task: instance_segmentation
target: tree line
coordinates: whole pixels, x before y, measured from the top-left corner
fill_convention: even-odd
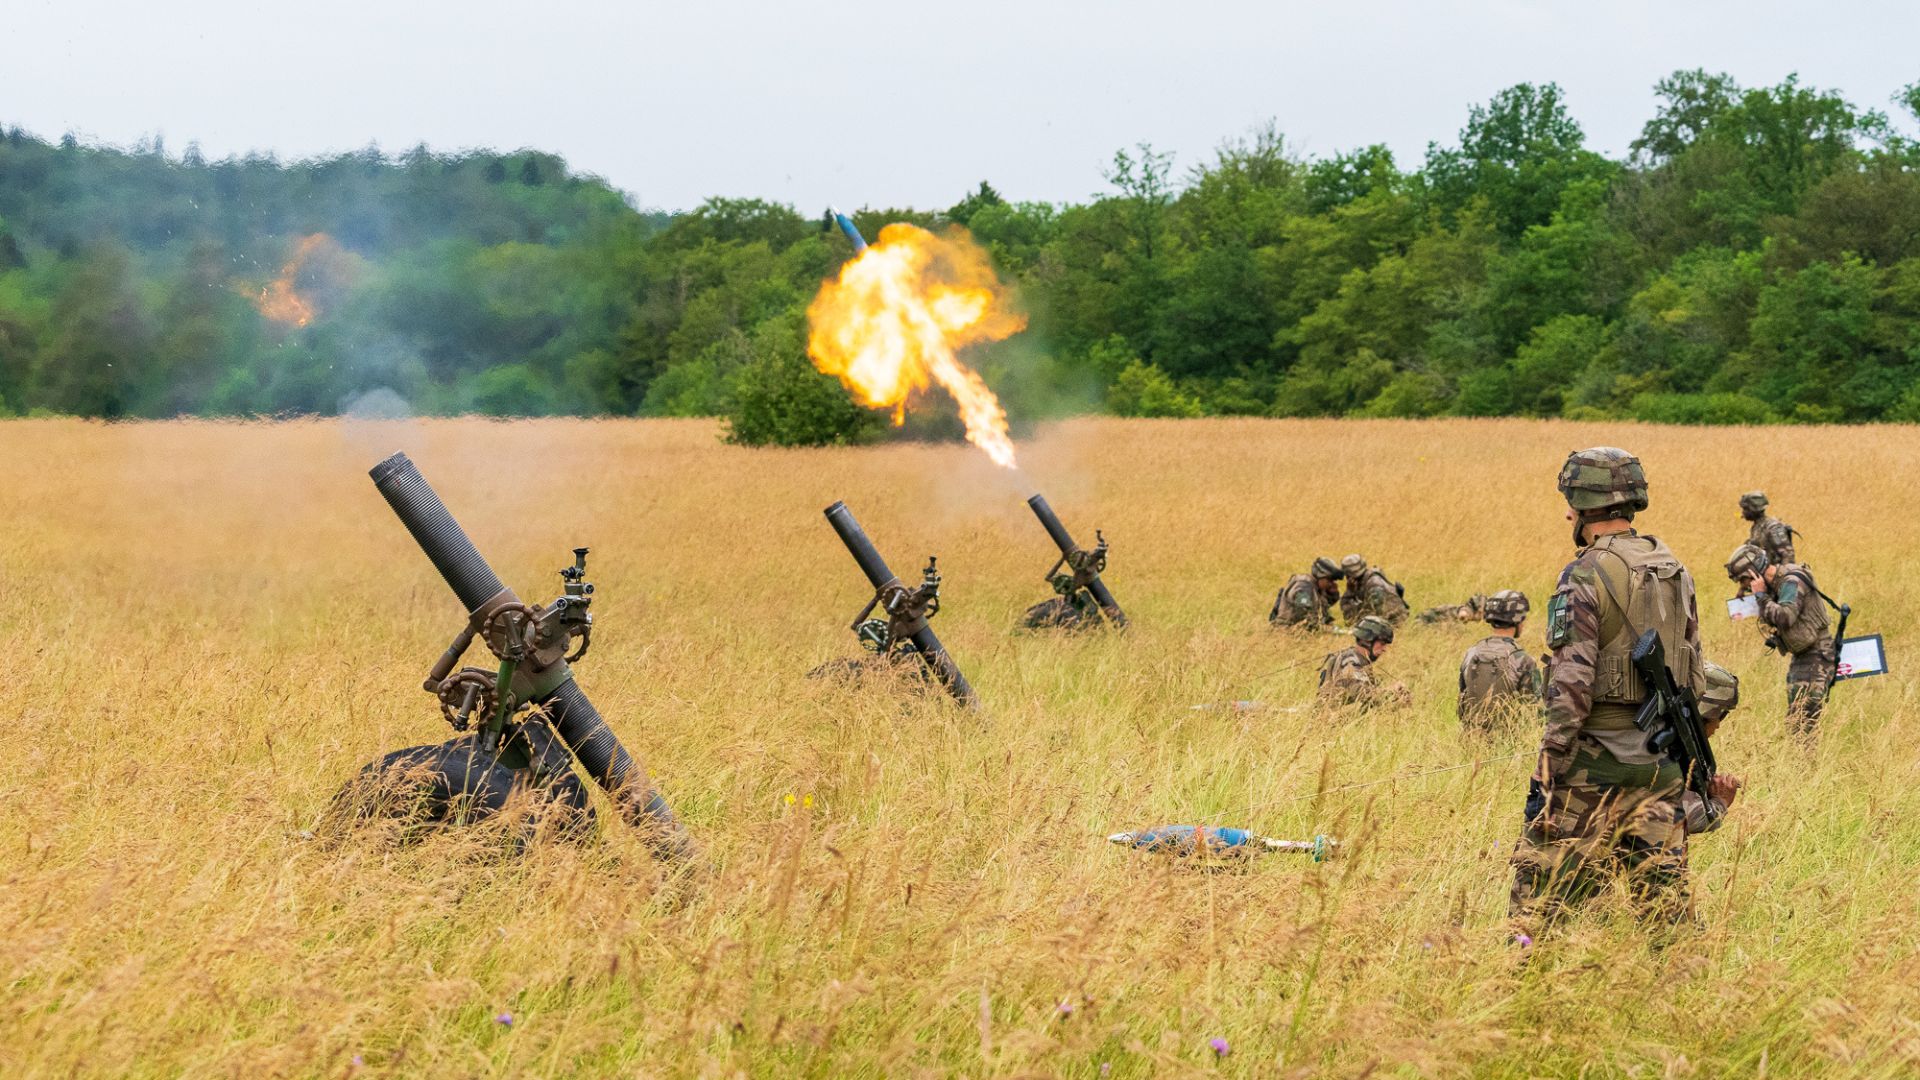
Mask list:
[[[1920,421],[1920,147],[1887,114],[1793,79],[1754,89],[1697,69],[1658,82],[1651,117],[1623,160],[1590,150],[1557,85],[1517,85],[1470,109],[1456,140],[1432,144],[1416,166],[1375,145],[1316,159],[1292,153],[1277,130],[1258,130],[1185,170],[1144,144],[1114,154],[1105,193],[1075,205],[1008,201],[986,182],[944,210],[866,209],[853,216],[869,235],[891,220],[967,229],[1018,289],[1031,329],[970,356],[1018,420],[1093,410],[1133,416],[1556,416],[1703,423]],[[358,153],[296,162],[169,153],[157,138],[130,149],[40,140],[16,128],[0,133],[0,415],[46,412],[108,418],[308,414],[399,408],[423,414],[725,416],[741,442],[819,443],[874,438],[884,419],[855,405],[805,358],[805,305],[851,251],[823,217],[759,199],[714,199],[685,214],[639,210],[609,185],[544,152]],[[1898,110],[1920,120],[1919,82],[1894,95]]]

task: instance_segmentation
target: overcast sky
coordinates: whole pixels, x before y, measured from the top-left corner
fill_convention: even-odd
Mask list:
[[[300,5],[261,0],[5,0],[0,9],[0,123],[124,145],[158,132],[174,154],[196,140],[209,157],[262,149],[288,158],[377,145],[395,153],[423,141],[438,149],[536,147],[562,154],[575,168],[603,175],[646,207],[689,208],[711,194],[788,200],[809,213],[827,204],[944,207],[984,178],[1013,199],[1077,200],[1096,192],[1114,149],[1143,141],[1174,152],[1180,168],[1205,159],[1219,143],[1272,119],[1296,150],[1320,155],[1383,140],[1404,164],[1417,164],[1428,141],[1454,139],[1470,105],[1517,81],[1558,81],[1595,149],[1620,155],[1652,110],[1652,83],[1679,67],[1728,71],[1744,85],[1770,84],[1797,70],[1805,83],[1842,90],[1856,105],[1889,109],[1889,95],[1920,77],[1920,3],[1837,0],[1825,4],[1611,0],[1602,3],[1259,0],[777,3],[688,0],[680,4],[435,0],[324,0]]]

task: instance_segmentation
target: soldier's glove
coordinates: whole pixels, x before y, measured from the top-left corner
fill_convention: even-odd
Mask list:
[[[1530,824],[1542,817],[1546,809],[1547,801],[1545,789],[1538,779],[1532,779],[1529,783],[1527,794],[1524,806],[1524,822]]]

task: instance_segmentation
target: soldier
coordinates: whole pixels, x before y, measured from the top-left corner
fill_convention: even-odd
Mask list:
[[[1416,616],[1421,623],[1431,624],[1445,622],[1472,622],[1483,621],[1487,597],[1483,594],[1474,594],[1463,603],[1456,605],[1444,605],[1424,610]]]
[[[1502,590],[1486,600],[1484,618],[1494,633],[1469,648],[1462,661],[1459,676],[1458,714],[1464,729],[1473,734],[1487,735],[1539,706],[1543,684],[1539,667],[1517,641],[1530,607],[1525,595],[1514,590]]]
[[[1374,615],[1396,626],[1410,613],[1402,589],[1377,568],[1369,567],[1363,556],[1352,554],[1343,558],[1340,565],[1346,579],[1346,589],[1339,603],[1343,618],[1349,625],[1355,625],[1361,616]]]
[[[1292,576],[1280,590],[1269,616],[1271,625],[1315,630],[1329,627],[1333,621],[1330,608],[1340,600],[1339,584],[1342,574],[1340,566],[1328,558],[1321,557],[1314,559],[1308,574]]]
[[[1549,663],[1544,696],[1546,714],[1539,759],[1528,793],[1525,830],[1515,847],[1510,913],[1522,929],[1553,919],[1618,873],[1624,876],[1640,913],[1678,921],[1686,916],[1686,837],[1680,800],[1684,777],[1676,761],[1647,751],[1647,734],[1635,728],[1634,717],[1650,694],[1630,662],[1630,652],[1642,632],[1657,632],[1678,684],[1694,689],[1703,685],[1697,614],[1692,577],[1662,542],[1634,532],[1633,518],[1648,506],[1646,479],[1638,459],[1618,448],[1596,447],[1569,455],[1557,483],[1568,504],[1577,556],[1562,572],[1548,610]]]
[[[1333,704],[1355,706],[1365,709],[1390,703],[1406,704],[1410,698],[1406,687],[1400,683],[1382,687],[1375,680],[1371,668],[1393,642],[1394,630],[1391,624],[1377,616],[1365,615],[1353,627],[1354,645],[1329,655],[1320,668],[1318,694],[1322,700]]]
[[[1704,799],[1690,788],[1683,791],[1682,805],[1686,830],[1689,834],[1717,830],[1744,784],[1740,778],[1719,772],[1710,783],[1708,796]],[[1704,730],[1710,740],[1714,737],[1726,716],[1737,706],[1739,698],[1739,677],[1709,660],[1703,664],[1705,687],[1697,697]]]
[[[1763,491],[1753,491],[1740,496],[1739,504],[1743,517],[1752,523],[1746,543],[1761,549],[1774,565],[1785,565],[1797,561],[1793,544],[1794,530],[1784,522],[1766,513],[1770,501]]]
[[[1760,547],[1745,543],[1735,550],[1726,565],[1729,578],[1759,597],[1760,621],[1771,629],[1766,644],[1792,658],[1787,672],[1789,729],[1796,735],[1808,739],[1814,734],[1835,669],[1836,655],[1823,599],[1809,570],[1796,564],[1774,564]]]

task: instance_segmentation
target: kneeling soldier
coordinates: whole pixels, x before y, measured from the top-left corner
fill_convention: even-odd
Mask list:
[[[1522,593],[1505,589],[1484,601],[1484,618],[1494,633],[1468,649],[1460,666],[1458,713],[1464,729],[1485,736],[1527,714],[1536,712],[1541,701],[1542,682],[1539,667],[1517,640],[1529,610],[1529,602]]]
[[[1287,581],[1280,591],[1269,615],[1269,624],[1309,630],[1319,630],[1332,624],[1331,606],[1339,602],[1339,584],[1342,574],[1340,566],[1328,558],[1320,557],[1313,561],[1308,574],[1296,574]]]
[[[1411,699],[1406,687],[1398,682],[1385,688],[1375,681],[1371,668],[1394,641],[1394,629],[1387,621],[1369,614],[1360,618],[1352,630],[1355,645],[1329,655],[1320,668],[1318,694],[1322,700],[1333,704],[1358,706],[1363,709],[1390,703],[1405,704]]]
[[[1339,603],[1343,618],[1352,626],[1363,616],[1376,616],[1395,626],[1408,617],[1409,608],[1404,599],[1401,587],[1392,581],[1378,568],[1370,567],[1361,555],[1352,554],[1341,559],[1341,568],[1346,577],[1346,590]]]
[[[1718,829],[1744,783],[1739,777],[1719,772],[1711,782],[1706,800],[1691,789],[1683,791],[1681,801],[1686,831],[1690,834]],[[1737,706],[1739,698],[1739,677],[1709,660],[1703,664],[1706,685],[1698,697],[1704,732],[1710,740],[1716,736],[1723,720]]]
[[[1749,543],[1738,547],[1725,565],[1730,579],[1758,597],[1761,622],[1771,629],[1766,644],[1792,658],[1787,673],[1789,730],[1797,736],[1813,736],[1836,665],[1835,645],[1830,634],[1826,609],[1810,571],[1802,565],[1772,563],[1763,550]]]

